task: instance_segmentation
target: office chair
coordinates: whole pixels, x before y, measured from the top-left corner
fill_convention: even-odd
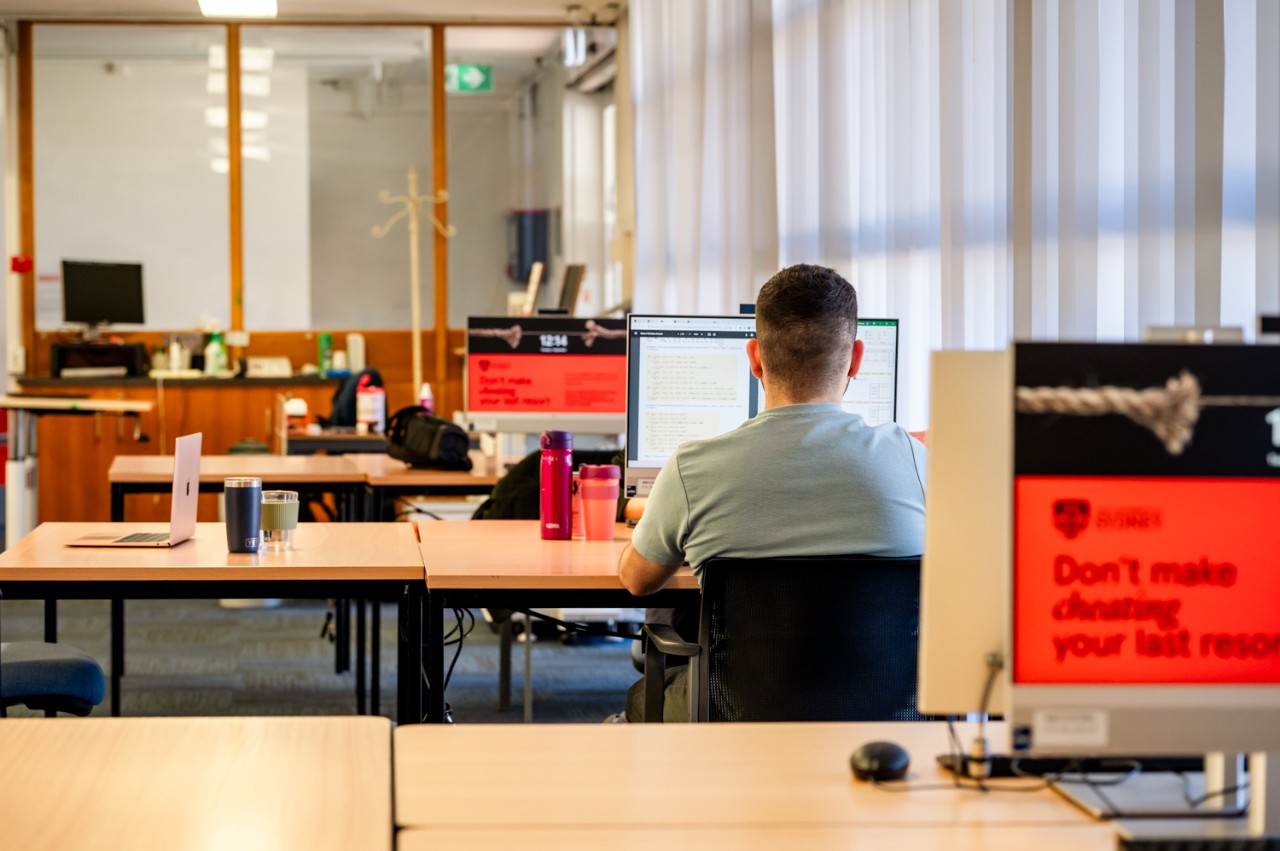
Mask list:
[[[698,644],[683,641],[670,626],[646,624],[645,721],[662,721],[665,655],[689,658],[690,721],[917,721],[917,653],[919,617],[919,557],[892,558],[852,555],[848,556],[762,559],[711,559],[703,569]]]
[[[86,717],[102,701],[106,690],[105,676],[99,663],[86,653],[64,644],[37,642],[5,642],[0,645],[0,717],[6,717],[8,707],[21,704],[52,717],[60,712]]]

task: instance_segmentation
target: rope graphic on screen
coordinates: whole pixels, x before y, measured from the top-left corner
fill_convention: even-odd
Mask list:
[[[1169,378],[1163,387],[1138,389],[1108,385],[1094,388],[1058,387],[1016,387],[1015,408],[1018,413],[1041,414],[1053,413],[1074,416],[1094,416],[1119,414],[1152,431],[1171,455],[1180,455],[1192,439],[1201,409],[1207,407],[1257,407],[1280,406],[1280,397],[1244,396],[1202,396],[1199,380],[1185,369],[1178,376]]]
[[[513,350],[518,347],[522,337],[523,331],[520,325],[516,324],[508,328],[474,328],[468,330],[468,335],[474,337],[503,339]]]
[[[583,338],[583,345],[590,348],[597,339],[624,339],[627,330],[604,328],[593,320],[586,320],[585,325],[586,331],[554,331],[555,334],[563,336],[579,336]],[[517,323],[508,328],[473,328],[468,330],[468,335],[473,337],[494,338],[500,339],[507,343],[513,350],[518,348],[524,333],[523,328]]]

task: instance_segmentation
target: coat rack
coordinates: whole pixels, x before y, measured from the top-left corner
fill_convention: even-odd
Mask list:
[[[385,237],[399,220],[407,216],[409,220],[411,305],[412,387],[415,394],[423,386],[422,373],[420,309],[419,217],[424,203],[435,205],[446,203],[448,199],[447,191],[442,190],[433,196],[421,196],[418,191],[418,177],[416,168],[410,167],[407,174],[407,194],[392,196],[387,189],[381,190],[378,197],[382,203],[403,205],[401,209],[380,226],[372,227],[372,237],[379,239]],[[443,224],[433,212],[429,217],[436,230],[446,238],[453,238],[457,232],[455,226]]]

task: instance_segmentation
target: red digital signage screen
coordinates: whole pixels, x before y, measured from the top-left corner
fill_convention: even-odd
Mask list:
[[[1019,388],[1092,391],[1101,385],[1136,390],[1165,388],[1170,377],[1193,376],[1198,387],[1188,441],[1174,450],[1177,441],[1124,413],[1019,412],[1015,417],[1012,679],[1018,684],[1224,684],[1280,684],[1280,413],[1273,403],[1280,394],[1280,347],[1018,345],[1014,365]]]
[[[626,401],[626,322],[612,319],[579,319],[568,317],[471,317],[467,324],[467,409],[469,414],[624,414]]]

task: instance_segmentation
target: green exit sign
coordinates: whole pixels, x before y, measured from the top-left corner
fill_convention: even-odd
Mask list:
[[[445,91],[452,94],[463,94],[492,92],[492,66],[477,64],[446,64],[445,69]]]

